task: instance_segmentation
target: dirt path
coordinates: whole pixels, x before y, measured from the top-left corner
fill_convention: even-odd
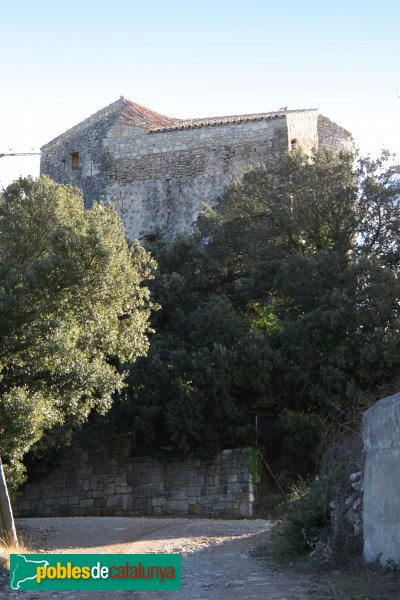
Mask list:
[[[361,596],[334,596],[325,583],[312,577],[291,573],[290,569],[280,569],[269,561],[252,556],[251,551],[269,538],[273,523],[263,520],[240,520],[125,518],[59,518],[53,519],[18,519],[18,527],[23,536],[37,550],[58,553],[161,553],[169,552],[182,553],[182,590],[174,592],[108,592],[13,592],[9,589],[8,577],[0,573],[0,600],[20,598],[26,600],[89,600],[93,599],[170,600],[288,600],[308,599],[321,600],[335,598],[361,598]]]
[[[59,553],[121,553],[178,552],[183,554],[182,577],[182,591],[175,592],[12,592],[4,587],[8,582],[5,577],[0,585],[0,599],[22,598],[26,600],[55,598],[59,599],[126,598],[141,600],[231,600],[236,597],[242,600],[289,600],[308,597],[299,582],[288,577],[270,573],[263,562],[250,557],[249,551],[261,542],[272,528],[272,522],[260,520],[164,519],[132,518],[65,518],[61,519],[18,519],[18,526],[23,535],[37,550],[48,550]]]

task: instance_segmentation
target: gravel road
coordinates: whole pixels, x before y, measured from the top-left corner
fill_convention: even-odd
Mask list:
[[[297,600],[303,598],[323,599],[310,589],[310,581],[286,573],[281,573],[265,560],[253,558],[250,552],[267,539],[273,526],[272,522],[263,520],[232,520],[149,518],[92,518],[18,519],[18,528],[22,535],[35,550],[59,553],[160,553],[170,552],[182,553],[182,590],[171,592],[166,591],[124,592],[17,592],[9,590],[8,575],[0,572],[0,599],[48,600],[103,599],[107,598],[141,600],[232,600],[236,598],[243,600]]]

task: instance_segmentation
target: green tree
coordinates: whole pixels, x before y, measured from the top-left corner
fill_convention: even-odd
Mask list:
[[[377,161],[319,150],[310,157],[292,151],[269,168],[252,171],[225,191],[214,209],[205,209],[193,238],[179,238],[174,243],[162,242],[152,248],[160,269],[152,285],[155,300],[163,306],[154,319],[155,330],[149,354],[130,368],[129,385],[107,418],[107,426],[126,427],[135,436],[138,450],[167,446],[184,451],[212,452],[228,446],[253,444],[255,415],[266,411],[274,425],[270,433],[270,447],[280,468],[292,475],[309,473],[315,468],[321,436],[332,421],[340,427],[378,397],[397,388],[400,379],[399,288],[400,191],[399,170],[386,153]]]
[[[104,412],[109,409],[115,392],[123,388],[125,375],[123,363],[132,363],[148,350],[149,317],[153,306],[145,282],[151,275],[155,263],[140,245],[130,249],[126,241],[122,223],[112,206],[96,205],[88,211],[84,210],[82,198],[77,189],[56,184],[47,177],[37,179],[19,179],[2,192],[0,204],[0,454],[10,481],[14,484],[21,479],[23,456],[37,441],[47,439],[62,428],[63,434],[85,421],[92,410]]]

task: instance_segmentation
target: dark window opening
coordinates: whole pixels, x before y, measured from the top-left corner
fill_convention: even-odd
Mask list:
[[[72,170],[78,170],[79,168],[79,154],[78,152],[75,152],[71,153],[71,166]]]
[[[298,145],[298,140],[295,138],[294,137],[291,141],[291,149],[295,149]]]

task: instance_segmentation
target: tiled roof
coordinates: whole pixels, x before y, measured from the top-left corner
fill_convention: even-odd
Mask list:
[[[304,109],[302,110],[286,110],[264,113],[215,117],[192,119],[177,119],[166,125],[151,128],[150,133],[173,131],[196,128],[218,126],[246,122],[251,122],[278,119],[283,118],[290,113],[312,112],[318,109]]]
[[[136,126],[148,128],[150,133],[166,132],[197,128],[217,126],[246,122],[270,120],[282,118],[291,113],[308,112],[318,110],[316,109],[290,110],[282,110],[266,113],[239,115],[189,119],[176,119],[165,116],[144,107],[128,99],[121,97],[124,105],[119,121],[124,123]]]
[[[153,133],[174,131],[197,128],[218,126],[245,122],[270,120],[282,118],[291,113],[311,112],[317,109],[293,110],[281,110],[267,113],[227,116],[190,119],[180,119],[168,117],[151,110],[121,96],[118,100],[106,107],[100,110],[54,139],[43,146],[44,148],[65,135],[78,130],[83,126],[88,126],[110,116],[116,115],[118,121],[126,124],[147,129],[149,133]]]
[[[130,100],[122,98],[124,104],[119,121],[124,123],[139,126],[146,127],[150,129],[157,128],[162,128],[170,126],[178,120],[160,114]]]

